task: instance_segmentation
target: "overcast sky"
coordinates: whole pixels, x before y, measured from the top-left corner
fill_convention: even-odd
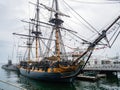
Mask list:
[[[12,34],[14,32],[22,32],[20,31],[24,29],[23,27],[23,23],[20,20],[27,18],[29,9],[27,8],[29,7],[28,2],[31,1],[37,1],[35,0],[0,0],[0,62],[3,62],[8,60],[8,56],[12,56],[12,51],[14,44],[14,38]],[[65,0],[66,1],[69,3],[67,4],[71,4],[71,8],[72,7],[82,16],[97,29],[99,30],[111,21],[115,19],[119,14],[120,16],[120,3],[107,3],[108,2],[104,0]],[[115,45],[114,48],[110,50],[108,50],[110,54],[115,55],[117,54],[115,53],[119,53],[120,49],[120,44],[116,43],[116,47]],[[120,38],[119,39],[115,42],[119,42]],[[118,0],[112,0],[115,1],[120,1]],[[76,2],[74,3],[73,1],[74,1]],[[103,3],[104,1],[105,3]]]

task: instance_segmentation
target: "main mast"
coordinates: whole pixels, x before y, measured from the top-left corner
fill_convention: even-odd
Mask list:
[[[56,46],[55,50],[58,62],[59,60],[60,62],[60,30],[59,25],[60,27],[63,22],[59,17],[58,13],[57,12],[58,10],[59,12],[58,1],[59,0],[55,0],[55,9],[56,11],[55,16],[54,14],[55,18],[52,18],[50,21],[50,22],[55,24],[55,28],[54,26],[55,30],[56,43],[55,41]],[[53,3],[54,3],[54,2],[53,1]]]
[[[59,34],[59,30],[58,26],[60,26],[56,23],[55,27],[56,31],[55,33],[56,37],[56,50],[57,60],[60,61],[60,47]],[[55,0],[56,7],[56,11],[58,11],[58,2],[59,1]],[[57,21],[59,17],[58,18],[58,13],[57,14],[56,12],[55,17]]]

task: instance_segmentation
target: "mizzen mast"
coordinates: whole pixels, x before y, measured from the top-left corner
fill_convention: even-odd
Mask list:
[[[32,42],[31,44],[31,39],[29,36],[28,40],[27,44],[28,48],[28,59],[29,63],[31,61],[30,58],[31,60],[30,55],[31,48]],[[30,23],[29,25],[29,35],[30,37]]]

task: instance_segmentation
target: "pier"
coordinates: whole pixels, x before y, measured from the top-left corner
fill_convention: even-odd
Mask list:
[[[86,66],[84,69],[84,71],[100,71],[113,72],[120,72],[120,65],[116,65],[110,64],[108,65],[98,65],[90,66]]]
[[[118,64],[110,64],[106,65],[98,65],[90,66],[86,66],[83,71],[84,72],[95,72],[99,74],[106,74],[106,76],[110,76],[109,77],[114,75],[118,77],[118,72],[120,72],[120,65]]]
[[[77,77],[77,79],[91,81],[95,81],[100,79],[101,78],[108,76],[110,77],[113,76],[113,73],[116,73],[115,76],[117,76],[117,71],[118,72],[120,72],[120,66],[118,65],[108,64],[110,65],[98,65],[90,66],[86,66],[83,71],[83,74],[79,74]],[[86,72],[88,75],[85,75]],[[91,73],[93,74],[95,75],[91,75]]]
[[[96,81],[100,79],[101,78],[107,77],[106,76],[106,74],[97,74],[94,76],[87,75],[81,74],[80,73],[77,77],[78,81],[79,80],[92,81]]]
[[[27,90],[13,83],[7,81],[1,80],[0,81],[0,90],[7,90],[6,86],[10,88],[8,89],[17,90]],[[1,87],[2,87],[2,88],[1,89]]]

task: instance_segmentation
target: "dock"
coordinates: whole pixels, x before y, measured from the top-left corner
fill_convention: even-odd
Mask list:
[[[81,74],[80,73],[77,77],[78,80],[91,81],[96,81],[100,79],[101,78],[103,78],[107,76],[104,74],[98,74],[95,76],[89,76]]]
[[[8,88],[11,90],[26,90],[26,89],[20,86],[19,86],[14,83],[8,82],[9,81],[0,80],[0,90],[8,90]],[[6,88],[6,86],[7,86],[7,87]]]
[[[114,65],[116,64],[107,64],[109,65],[104,65],[90,66],[86,66],[84,69],[84,71],[98,71],[111,72],[120,72],[120,65],[118,64]]]

